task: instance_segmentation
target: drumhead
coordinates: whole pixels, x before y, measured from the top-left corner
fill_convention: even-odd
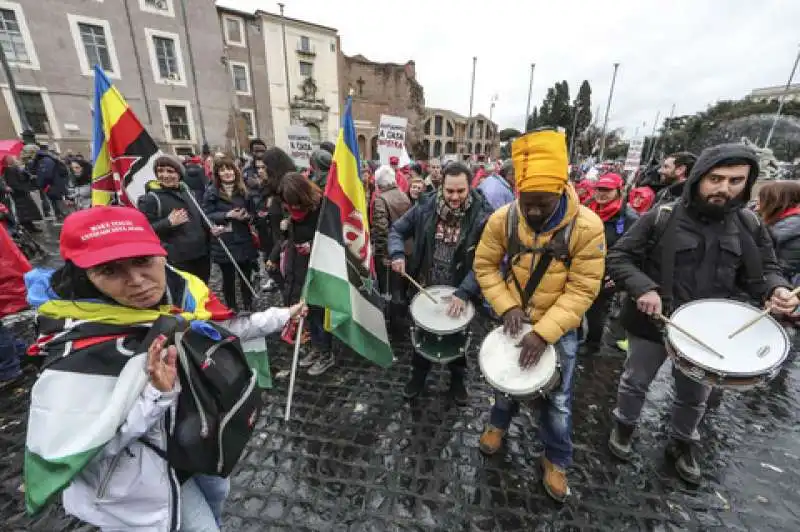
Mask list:
[[[496,328],[487,335],[481,346],[479,354],[479,363],[482,373],[491,386],[500,391],[513,395],[523,396],[535,394],[540,391],[551,381],[557,370],[557,361],[556,350],[552,345],[548,345],[539,362],[534,367],[524,370],[519,365],[519,354],[521,350],[517,345],[525,334],[531,331],[532,326],[524,323],[522,330],[518,336],[512,337],[504,333],[502,326]]]
[[[768,374],[783,362],[789,354],[790,346],[788,336],[781,325],[768,315],[729,340],[729,335],[759,314],[761,310],[741,302],[718,299],[702,299],[685,304],[669,317],[672,321],[712,347],[726,358],[722,359],[700,346],[673,327],[666,326],[667,339],[681,356],[699,367],[718,374],[734,376],[756,376]]]
[[[475,308],[471,302],[467,300],[464,311],[461,316],[454,318],[447,315],[447,309],[450,303],[449,296],[453,296],[457,288],[441,285],[426,287],[426,291],[439,301],[435,305],[426,295],[420,292],[415,295],[410,306],[410,313],[416,325],[429,332],[441,335],[453,334],[466,328],[475,316]]]

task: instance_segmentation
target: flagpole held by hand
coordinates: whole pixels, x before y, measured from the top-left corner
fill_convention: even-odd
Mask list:
[[[237,262],[221,237],[213,234],[211,235],[216,238],[241,278],[243,282],[250,291],[255,300],[258,296],[249,281],[240,268]],[[206,215],[194,196],[194,193],[185,185],[187,184],[181,182],[180,185],[182,190],[186,192],[190,199],[197,208],[210,231],[216,226],[214,225]]]
[[[293,395],[298,362],[300,345],[302,336],[305,316],[301,316],[298,322],[296,339],[294,349],[289,385],[284,419],[287,423],[290,418]]]

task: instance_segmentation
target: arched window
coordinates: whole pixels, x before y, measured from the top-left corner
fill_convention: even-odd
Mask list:
[[[442,149],[442,145],[440,140],[436,140],[434,143],[433,150],[433,158],[437,158],[441,156]]]
[[[424,127],[424,132],[426,135],[430,135],[431,133],[431,120],[429,119],[427,120],[426,121]]]
[[[363,135],[358,135],[357,141],[360,158],[363,160],[367,158],[366,147],[366,137]]]
[[[476,143],[475,148],[475,153],[477,154],[481,154],[482,152],[482,147],[480,143]]]
[[[373,136],[371,140],[370,147],[370,154],[369,159],[373,161],[376,157],[377,159],[378,151],[377,146],[378,138],[377,136]]]
[[[467,145],[467,153],[471,154],[473,149],[473,146],[471,142],[470,141]]]
[[[309,132],[312,142],[315,146],[319,145],[321,141],[321,137],[320,128],[315,124],[311,123],[307,123],[306,126],[308,128]]]
[[[456,153],[455,150],[455,143],[452,141],[448,141],[445,146],[445,154],[452,154]]]
[[[448,120],[446,124],[446,128],[447,136],[451,137],[455,136],[454,127],[452,122]]]
[[[437,115],[435,118],[434,130],[434,134],[437,136],[441,136],[442,135],[443,125],[443,117]]]
[[[423,142],[423,148],[425,152],[427,157],[430,158],[430,142],[428,139],[424,139]]]

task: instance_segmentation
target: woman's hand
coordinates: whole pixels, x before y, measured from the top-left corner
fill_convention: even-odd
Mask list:
[[[290,312],[290,316],[293,320],[298,317],[306,317],[308,310],[307,306],[304,301],[301,300],[300,302],[294,305],[289,307]]]
[[[148,350],[147,370],[150,381],[154,387],[163,393],[169,392],[174,389],[177,375],[177,350],[175,346],[171,346],[165,349],[164,345],[168,339],[163,335],[161,335],[153,341]]]

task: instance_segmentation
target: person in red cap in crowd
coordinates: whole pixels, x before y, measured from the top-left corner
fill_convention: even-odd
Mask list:
[[[578,195],[578,198],[581,204],[584,204],[591,199],[594,193],[594,185],[592,181],[588,179],[583,179],[574,184],[574,187]]]
[[[400,159],[396,156],[391,156],[389,159],[389,166],[395,171],[395,175],[397,186],[403,193],[407,193],[409,188],[409,171],[408,166],[401,168],[399,167]]]
[[[639,186],[631,189],[628,196],[628,205],[641,216],[649,210],[653,204],[656,194],[649,186]]]
[[[290,308],[274,308],[239,318],[221,304],[205,284],[196,277],[171,268],[166,261],[167,253],[144,214],[131,207],[97,206],[67,216],[60,237],[60,251],[65,264],[57,270],[34,270],[25,277],[29,303],[36,308],[40,336],[28,352],[45,358],[47,363],[31,392],[27,448],[37,456],[37,463],[25,462],[26,502],[29,508],[41,508],[62,490],[65,512],[103,530],[219,530],[223,505],[229,490],[229,479],[175,469],[161,455],[168,452],[178,432],[184,437],[189,436],[187,425],[176,411],[177,404],[192,400],[192,390],[180,387],[176,348],[164,334],[145,345],[151,325],[161,316],[179,316],[204,330],[212,329],[209,320],[243,341],[259,339],[282,328],[288,320],[307,312],[302,302]],[[39,473],[58,464],[58,478]],[[67,464],[59,450],[66,450],[76,459]]]
[[[593,195],[586,205],[604,222],[606,245],[609,250],[633,224],[639,217],[637,213],[625,203],[623,191],[625,182],[618,174],[607,173],[595,182]],[[615,292],[614,282],[605,274],[604,283],[598,296],[586,313],[587,330],[581,350],[581,354],[593,354],[600,348],[605,324]]]

